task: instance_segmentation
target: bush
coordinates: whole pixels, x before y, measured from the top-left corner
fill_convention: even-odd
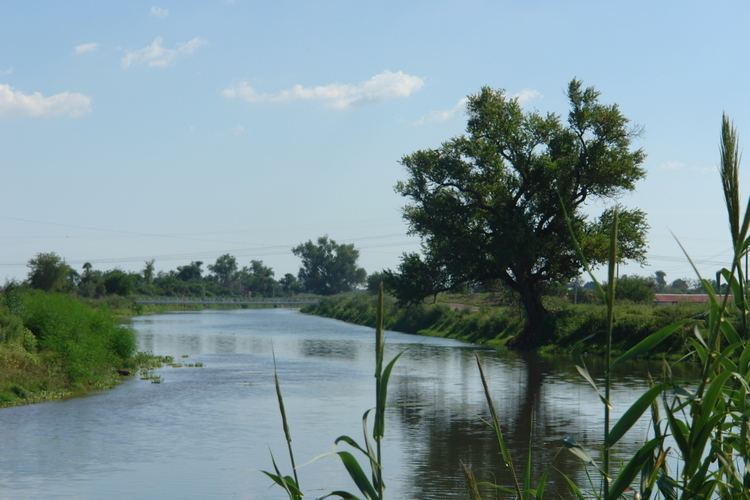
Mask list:
[[[30,292],[23,295],[22,320],[35,336],[40,349],[53,352],[57,355],[71,384],[76,385],[89,386],[104,383],[112,377],[115,368],[134,353],[135,347],[135,338],[132,331],[116,324],[114,317],[105,311],[96,310],[73,298],[65,295]]]

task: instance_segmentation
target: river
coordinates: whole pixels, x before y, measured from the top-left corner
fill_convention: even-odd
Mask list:
[[[134,377],[114,389],[86,397],[0,410],[0,499],[165,499],[273,499],[286,497],[259,470],[271,470],[271,451],[285,474],[290,470],[273,384],[273,357],[275,351],[302,487],[309,499],[339,488],[357,493],[337,458],[331,455],[334,439],[344,433],[361,440],[361,413],[374,405],[374,335],[371,329],[280,308],[164,314],[133,318],[140,349],[174,356],[178,363],[203,363],[203,368],[162,368],[160,385]],[[548,361],[530,355],[500,354],[458,341],[387,332],[386,360],[405,350],[395,369],[390,384],[383,459],[388,499],[443,499],[467,497],[460,462],[470,465],[480,480],[496,479],[508,486],[509,477],[498,465],[497,443],[484,421],[488,414],[473,355],[480,350],[509,445],[518,466],[524,463],[530,440],[536,465],[551,464],[581,481],[586,476],[579,460],[567,451],[560,452],[560,439],[570,434],[589,449],[601,442],[602,414],[598,397],[574,370],[569,360]],[[645,366],[636,364],[619,373],[612,398],[617,415],[644,389]],[[647,432],[647,422],[643,421],[627,435],[613,463],[627,459]],[[552,488],[565,492],[555,472],[551,473]]]

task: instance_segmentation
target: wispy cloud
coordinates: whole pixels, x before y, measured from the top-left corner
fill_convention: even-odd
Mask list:
[[[231,129],[231,134],[236,137],[243,135],[244,135],[245,131],[245,127],[239,124],[238,124]]]
[[[424,116],[416,120],[413,124],[416,126],[420,126],[432,123],[446,122],[457,116],[464,114],[466,110],[466,105],[469,100],[465,97],[458,101],[453,107],[445,110],[431,112]]]
[[[536,90],[532,89],[524,89],[512,95],[512,97],[518,100],[519,104],[524,105],[534,100],[539,99],[543,97],[542,93]]]
[[[443,110],[433,111],[419,118],[412,123],[416,126],[421,126],[433,123],[438,123],[445,122],[465,114],[468,98],[465,97],[458,100],[451,108]],[[525,89],[510,96],[510,97],[518,100],[519,104],[524,105],[533,100],[544,97],[539,91],[531,89]]]
[[[156,68],[166,68],[174,65],[178,59],[191,55],[199,48],[207,44],[207,40],[197,37],[183,43],[179,43],[173,48],[164,47],[162,37],[156,37],[152,43],[140,49],[130,51],[126,51],[121,60],[121,65],[124,69],[136,65],[145,65]]]
[[[7,68],[0,70],[0,75],[5,76],[13,74],[14,70],[14,68],[12,67],[7,67]]]
[[[78,117],[91,111],[91,98],[83,94],[74,92],[64,92],[48,96],[38,92],[27,94],[17,90],[6,84],[0,84],[0,116],[27,116],[34,117],[59,116]]]
[[[168,16],[169,15],[169,11],[168,9],[156,6],[152,6],[150,9],[149,14],[152,17],[160,18],[164,18]]]
[[[94,42],[90,42],[86,43],[83,43],[75,46],[74,51],[74,55],[80,55],[93,52],[98,49],[98,43]]]
[[[246,81],[240,82],[224,89],[221,94],[227,99],[237,99],[251,103],[280,103],[304,100],[321,102],[336,109],[345,110],[357,105],[390,99],[407,97],[423,87],[424,81],[419,77],[402,72],[383,71],[362,82],[354,84],[338,83],[309,87],[298,84],[290,88],[273,93],[259,93]]]

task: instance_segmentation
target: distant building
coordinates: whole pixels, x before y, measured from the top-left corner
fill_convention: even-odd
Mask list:
[[[709,303],[709,295],[705,294],[655,294],[654,299],[654,304],[660,305],[661,304],[697,303]],[[731,295],[728,300],[732,300]]]

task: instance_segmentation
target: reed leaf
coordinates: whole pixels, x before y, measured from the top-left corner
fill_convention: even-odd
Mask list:
[[[478,353],[474,353],[479,372],[484,392],[491,416],[491,421],[505,466],[510,469],[514,487],[518,498],[524,499],[520,484],[518,480],[512,458],[506,444],[495,408],[486,379],[481,361]]]
[[[277,398],[282,421],[283,430],[287,444],[291,464],[294,477],[295,484],[299,489],[299,484],[292,446],[292,440],[287,418],[279,380],[275,354],[272,349],[274,369],[274,381]]]
[[[559,469],[555,469],[560,475],[563,479],[570,492],[579,500],[586,500],[585,496],[583,495],[583,491],[579,488],[573,480],[561,471]]]
[[[637,451],[633,457],[620,472],[610,486],[605,498],[607,500],[614,500],[618,499],[633,481],[645,462],[650,456],[653,451],[660,443],[662,439],[652,439],[646,443]]]
[[[589,384],[596,392],[603,404],[611,409],[611,405],[604,395],[600,390],[593,378],[590,374],[588,370],[585,366],[575,365],[575,367],[578,372]]]
[[[475,476],[471,470],[466,464],[461,461],[460,464],[462,468],[466,482],[470,500],[482,500],[481,494],[479,489],[479,485],[477,481]]]
[[[652,387],[638,398],[625,412],[611,430],[608,435],[605,442],[605,447],[611,447],[619,441],[622,437],[639,419],[647,409],[649,409],[653,402],[666,386],[665,384],[659,384]]]
[[[684,327],[691,320],[681,320],[664,327],[651,334],[621,355],[612,362],[612,366],[615,367],[624,362],[651,351],[662,342],[671,336],[675,332]]]
[[[364,496],[370,500],[378,500],[382,498],[376,491],[374,487],[361,467],[355,457],[348,452],[345,451],[335,452],[340,458],[349,475]]]

